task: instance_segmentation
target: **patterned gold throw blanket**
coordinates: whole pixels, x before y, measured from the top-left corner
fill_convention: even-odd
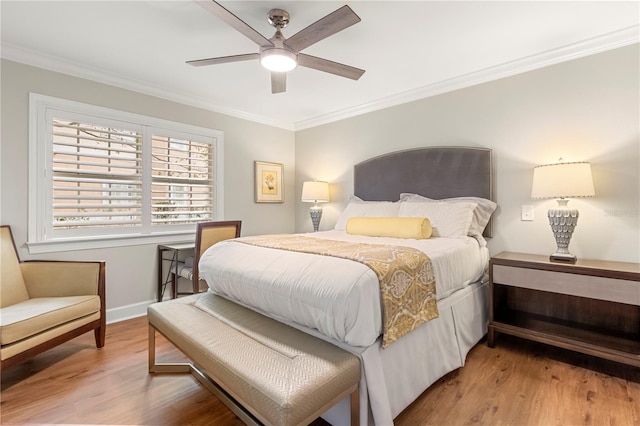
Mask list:
[[[420,325],[438,316],[435,280],[431,261],[426,254],[416,249],[408,247],[347,242],[294,235],[271,235],[267,236],[245,237],[233,240],[235,241],[263,247],[344,258],[363,263],[374,271],[379,279],[383,310],[383,348],[388,346]]]

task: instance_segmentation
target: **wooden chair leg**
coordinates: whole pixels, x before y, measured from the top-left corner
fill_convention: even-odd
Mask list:
[[[105,341],[105,337],[106,325],[103,324],[103,325],[95,329],[94,328],[94,333],[96,345],[97,348],[101,348],[104,347]]]
[[[172,298],[175,299],[177,298],[178,294],[178,278],[176,274],[175,273],[171,273],[171,278],[172,294]]]

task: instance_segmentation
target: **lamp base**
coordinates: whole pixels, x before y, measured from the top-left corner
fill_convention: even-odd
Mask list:
[[[310,209],[310,214],[313,226],[314,232],[317,232],[319,228],[319,224],[322,216],[322,208],[318,206],[312,206]]]
[[[575,255],[570,254],[558,253],[554,253],[550,255],[550,261],[552,262],[571,263],[575,263],[577,259]]]
[[[568,263],[572,263],[576,262],[576,256],[572,255],[568,250],[570,240],[577,223],[579,216],[578,210],[567,206],[568,199],[557,199],[558,206],[548,210],[548,217],[557,245],[557,251],[550,256],[550,261],[554,261]]]

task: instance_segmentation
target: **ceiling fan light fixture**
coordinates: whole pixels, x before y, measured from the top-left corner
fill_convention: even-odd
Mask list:
[[[260,55],[260,61],[262,66],[268,70],[274,72],[287,72],[293,70],[297,65],[297,56],[292,52],[282,48],[272,48],[263,50]]]
[[[201,6],[248,38],[259,46],[259,53],[253,53],[186,61],[193,66],[201,66],[260,59],[261,65],[271,72],[271,93],[285,93],[286,87],[287,72],[293,70],[297,65],[351,79],[358,80],[365,71],[351,66],[305,54],[299,52],[320,41],[361,21],[360,19],[347,4],[311,24],[289,38],[285,38],[281,30],[288,25],[290,18],[289,13],[282,9],[271,9],[268,14],[268,21],[276,30],[275,34],[269,40],[215,0],[196,1]]]

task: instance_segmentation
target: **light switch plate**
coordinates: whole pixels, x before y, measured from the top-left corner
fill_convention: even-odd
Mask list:
[[[533,221],[534,219],[534,206],[530,205],[522,205],[521,210],[521,220],[524,221]]]

